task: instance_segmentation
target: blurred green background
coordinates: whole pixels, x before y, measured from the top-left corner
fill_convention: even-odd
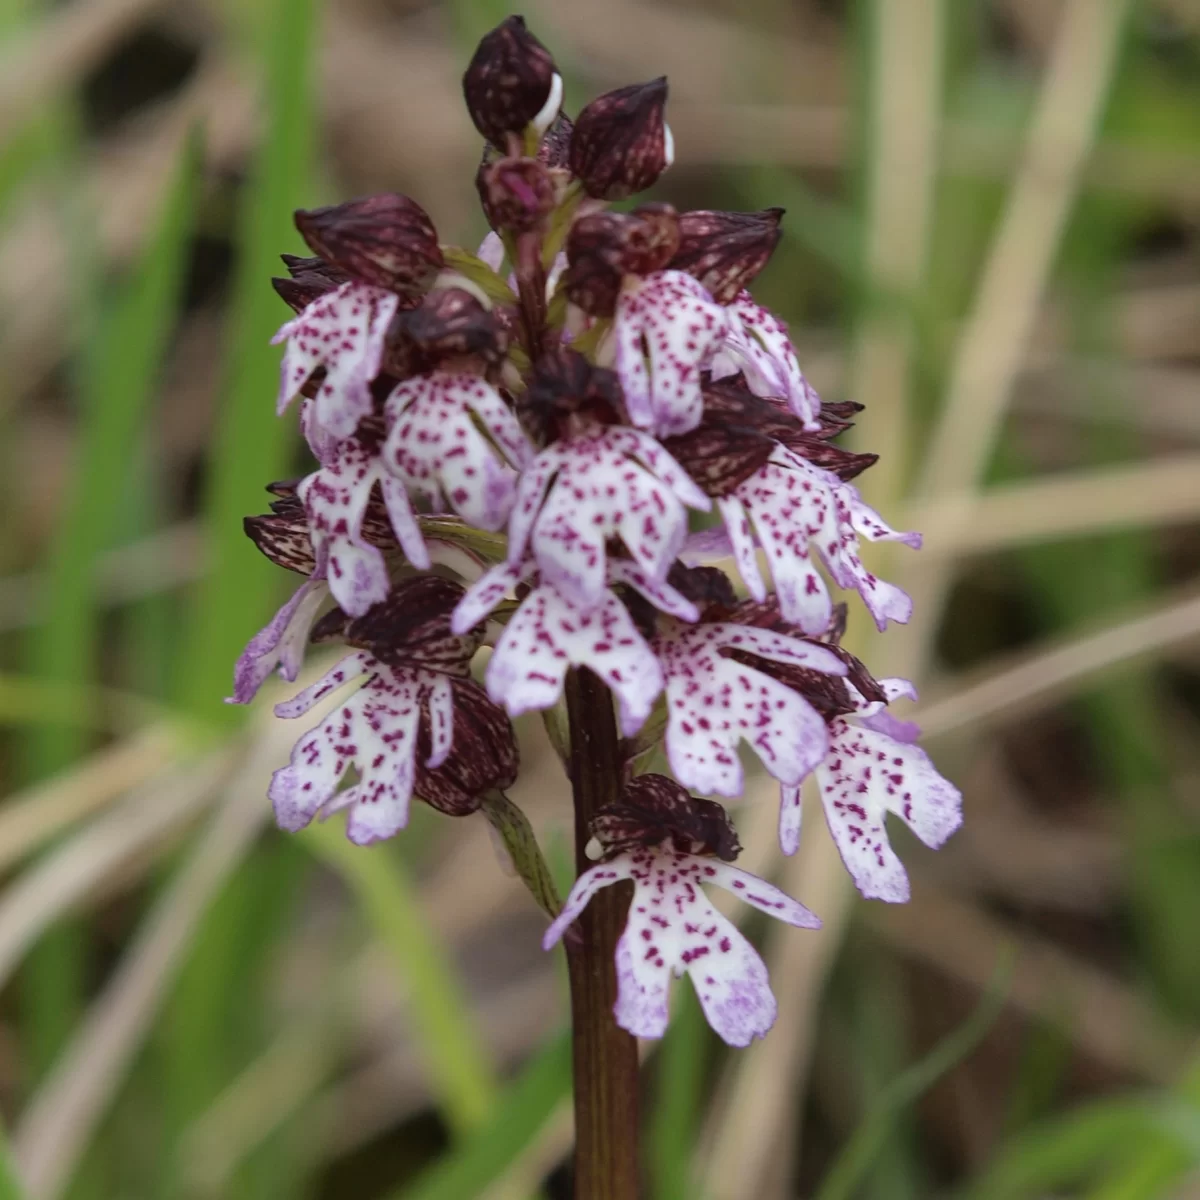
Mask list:
[[[917,599],[917,620],[883,639],[851,631],[876,671],[917,678],[930,751],[966,794],[966,827],[938,856],[896,833],[915,885],[910,906],[856,903],[815,812],[798,859],[783,865],[773,845],[774,789],[756,776],[737,814],[749,868],[773,874],[827,921],[819,935],[760,929],[782,1015],[769,1040],[742,1054],[719,1047],[681,985],[671,1032],[644,1069],[647,1194],[656,1200],[1071,1197],[1122,1200],[1200,1197],[1200,3],[1192,0],[542,0],[519,7],[568,76],[568,112],[601,90],[667,73],[678,164],[653,193],[682,207],[787,207],[786,237],[757,292],[789,321],[805,368],[825,396],[865,402],[857,442],[884,455],[864,488],[894,525],[925,530],[927,549],[876,560]],[[471,184],[479,149],[457,86],[474,41],[512,8],[482,0],[0,0],[0,719],[0,1104],[5,1120],[0,1199],[569,1197],[570,1125],[565,983],[538,945],[543,918],[496,862],[482,817],[454,822],[423,812],[394,844],[357,852],[332,827],[286,838],[272,828],[264,788],[298,731],[270,716],[271,692],[249,714],[225,706],[234,658],[289,586],[241,535],[241,516],[264,509],[263,484],[307,470],[293,421],[273,416],[278,353],[266,343],[288,312],[269,286],[280,252],[301,250],[290,210],[382,189],[409,192],[434,215],[444,240],[473,245],[484,231]],[[567,786],[537,724],[523,724],[525,776],[514,791],[558,865],[567,859]]]

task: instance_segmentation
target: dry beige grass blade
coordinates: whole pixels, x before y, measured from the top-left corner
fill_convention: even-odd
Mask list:
[[[1052,704],[1101,672],[1159,652],[1166,648],[1200,638],[1200,591],[1193,590],[1136,618],[1071,641],[1056,648],[1041,648],[1025,657],[1016,665],[991,674],[977,683],[954,691],[951,695],[922,707],[917,714],[927,739],[969,726],[976,730],[1017,710],[1025,715]]]
[[[706,1152],[696,1177],[703,1180],[705,1194],[715,1200],[792,1194],[786,1190],[797,1147],[784,1143],[795,1138],[797,1102],[803,1095],[819,1002],[856,896],[822,820],[809,821],[799,853],[786,866],[779,884],[818,913],[824,922],[820,932],[810,933],[782,926],[769,934],[765,954],[774,991],[780,1000],[780,1017],[768,1038],[738,1053],[730,1079],[723,1084],[704,1144]],[[755,804],[772,815],[778,808],[778,789],[774,781],[763,779],[756,784],[763,794],[755,797]]]
[[[52,97],[87,74],[115,44],[162,1],[158,0],[78,0],[54,9],[38,25],[9,44],[0,58],[0,147],[6,144],[20,125]]]
[[[235,782],[225,788],[221,805],[170,884],[146,918],[106,986],[85,1017],[52,1072],[20,1118],[13,1139],[14,1155],[32,1200],[55,1200],[62,1195],[97,1125],[154,1020],[155,1012],[184,956],[195,929],[218,891],[249,849],[270,815],[264,797],[271,770],[285,758],[296,733],[284,721],[272,721],[258,738]]]
[[[646,0],[608,0],[601,6],[586,0],[539,0],[525,9],[544,41],[554,46],[560,60],[601,80],[612,79],[610,86],[665,74],[669,77],[674,106],[677,101],[710,102],[714,97],[745,90],[746,81],[773,64],[787,63],[787,73],[771,70],[772,87],[781,87],[790,100],[842,98],[846,90],[844,56],[841,46],[815,30],[804,38],[760,31],[701,6],[674,6]],[[691,149],[678,139],[679,161],[692,161]]]
[[[118,796],[142,784],[168,766],[180,752],[180,735],[174,726],[162,724],[153,726],[94,755],[78,768],[8,798],[0,812],[0,871],[4,871],[39,848],[59,832],[93,812],[108,805]]]
[[[847,166],[853,137],[852,114],[843,107],[826,104],[789,105],[682,101],[671,105],[671,126],[680,144],[688,147],[687,161],[691,165],[726,166],[767,162],[787,166],[841,170]],[[1088,185],[1126,195],[1145,196],[1192,211],[1200,194],[1200,167],[1194,155],[1147,148],[1130,142],[1110,141],[1098,144],[1084,174]],[[1021,144],[1019,137],[1005,130],[972,122],[946,122],[941,143],[942,168],[949,175],[988,178],[1008,178],[1017,166]]]
[[[218,753],[201,762],[177,766],[137,790],[120,806],[100,816],[39,862],[15,878],[0,895],[0,982],[6,981],[30,946],[59,918],[76,907],[108,879],[191,821],[208,801],[228,767],[229,755]]]
[[[922,569],[933,559],[958,558],[1030,544],[1110,531],[1200,521],[1200,453],[1024,480],[986,490],[922,502],[906,513],[901,527],[921,530],[925,537]]]
[[[892,944],[982,991],[994,977],[996,962],[1007,946],[1018,945],[1020,952],[1008,998],[1018,1009],[1066,1028],[1075,1044],[1098,1060],[1123,1072],[1131,1069],[1161,1081],[1174,1078],[1187,1052],[1187,1042],[1167,1031],[1136,992],[1099,969],[1060,950],[1057,946],[1028,932],[1008,927],[974,906],[924,884],[915,883],[909,905],[871,905],[863,909],[870,924]]]
[[[919,487],[925,496],[960,491],[976,484],[994,449],[1008,401],[1079,186],[1110,80],[1128,0],[1074,0],[1066,6],[1030,131],[1022,167],[1007,203],[953,366],[944,411],[934,432]]]
[[[952,367],[944,410],[934,432],[917,490],[923,497],[960,493],[976,486],[993,452],[1015,380],[1027,348],[1063,232],[1076,197],[1110,81],[1129,0],[1072,0],[1066,4],[1029,133],[1025,158],[1006,205]],[[913,623],[905,633],[902,654],[914,663],[926,661],[950,580],[951,565],[943,559],[908,568],[904,577],[912,592],[915,608]]]

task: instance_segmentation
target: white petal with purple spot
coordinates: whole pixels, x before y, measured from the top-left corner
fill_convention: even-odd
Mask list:
[[[314,576],[305,582],[262,630],[252,638],[235,665],[234,694],[226,702],[241,704],[250,704],[263,682],[277,669],[284,679],[291,681],[295,679],[302,664],[312,625],[329,594],[329,588],[325,579]]]
[[[821,403],[818,395],[801,371],[784,322],[756,303],[747,291],[743,291],[729,307],[728,333],[722,349],[716,378],[729,373],[730,361],[743,371],[748,385],[756,394],[786,400],[793,413],[812,431],[820,427],[817,418]]]
[[[523,466],[533,454],[515,418],[492,387],[482,377],[437,372],[403,381],[390,395],[385,408],[389,429],[383,457],[389,470],[414,493],[424,497],[436,511],[451,507],[472,525],[491,530],[499,529],[509,517],[515,497],[516,475],[476,427],[475,417],[514,467]]]
[[[329,586],[339,605],[352,616],[359,616],[387,596],[390,587],[388,572],[381,551],[362,538],[362,522],[375,484],[383,479],[382,464],[374,451],[354,437],[340,443],[336,459],[305,478],[297,487],[297,495],[305,506],[314,550],[318,557],[326,556]]]
[[[703,412],[700,373],[726,338],[727,313],[694,277],[679,271],[662,271],[643,278],[628,276],[618,297],[614,319],[615,368],[623,386],[627,408],[633,423],[663,436],[686,433],[699,425]]]
[[[625,929],[617,945],[618,998],[613,1012],[619,1025],[638,1037],[661,1037],[667,1028],[669,984],[672,978],[689,973],[706,1018],[718,1034],[730,1045],[744,1046],[767,1033],[776,1018],[776,1005],[762,959],[735,926],[714,908],[702,888],[703,883],[720,886],[775,917],[802,928],[818,928],[820,922],[811,912],[766,882],[717,860],[651,848],[622,854],[587,871],[576,882],[560,915],[547,931],[542,945],[552,946],[600,888],[631,878],[635,889]]]
[[[919,534],[893,532],[861,499],[855,488],[783,447],[777,447],[771,459],[720,505],[743,577],[757,599],[761,581],[753,555],[750,522],[771,568],[783,616],[810,634],[820,634],[827,628],[832,615],[832,603],[824,581],[816,567],[812,550],[816,550],[836,584],[857,590],[881,630],[889,620],[905,623],[911,614],[911,601],[904,591],[874,576],[862,563],[858,550],[858,533],[872,540],[898,540],[916,548],[920,543]]]
[[[543,578],[579,607],[600,603],[606,590],[606,540],[619,535],[633,559],[652,579],[663,580],[688,535],[685,504],[705,510],[710,503],[677,463],[651,438],[632,429],[613,427],[593,436],[558,442],[542,452],[523,473],[509,531],[509,563],[520,562],[531,551]]]
[[[567,668],[585,665],[598,675],[616,695],[622,732],[629,737],[642,726],[663,686],[662,673],[654,653],[638,631],[627,609],[614,594],[606,591],[600,603],[581,611],[549,584],[542,584],[526,597],[500,637],[488,665],[486,679],[488,693],[495,702],[503,704],[512,717],[529,710],[550,708],[560,697]]]
[[[316,394],[311,419],[334,439],[348,438],[371,408],[370,383],[378,375],[386,332],[400,301],[392,292],[351,281],[317,299],[279,330],[271,343],[288,342],[281,368],[281,380],[277,406],[280,414],[318,367],[324,366],[326,374]]]
[[[339,703],[320,725],[306,733],[294,747],[289,765],[275,772],[269,791],[280,827],[291,832],[303,828],[316,816],[348,809],[347,837],[361,846],[393,835],[407,824],[414,780],[419,726],[423,705],[432,699],[431,721],[434,750],[431,765],[448,751],[452,727],[452,698],[437,673],[386,667],[362,650],[339,663],[325,677],[290,702],[275,707],[279,717],[298,716],[360,674],[369,675],[362,687]],[[338,787],[345,773],[353,768],[359,781],[339,794]]]
[[[743,772],[737,749],[740,740],[746,740],[772,775],[788,785],[798,784],[825,756],[828,745],[825,721],[802,695],[760,671],[721,654],[722,649],[739,648],[753,654],[758,641],[769,650],[771,659],[782,659],[785,642],[794,642],[792,660],[828,674],[843,675],[846,667],[829,652],[780,634],[760,640],[765,631],[732,624],[706,624],[667,630],[653,642],[665,675],[668,710],[666,749],[675,778],[686,787],[702,793],[735,796],[742,792]]]
[[[899,815],[926,845],[937,849],[961,824],[961,793],[938,773],[922,749],[863,726],[852,719],[838,718],[831,722],[829,755],[816,771],[827,822],[846,866],[863,896],[894,902],[907,901],[910,891],[907,874],[889,843],[884,821],[888,811]]]

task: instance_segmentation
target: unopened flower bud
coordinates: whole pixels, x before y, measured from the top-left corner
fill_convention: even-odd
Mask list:
[[[486,791],[511,787],[519,772],[519,752],[512,724],[504,710],[488,698],[482,689],[466,681],[456,681],[452,684],[454,695],[454,737],[452,751],[439,768],[431,770],[425,765],[433,748],[429,719],[423,719],[419,729],[414,792],[436,809],[452,817],[466,815],[480,808]]]
[[[596,98],[579,113],[571,139],[570,166],[590,196],[609,200],[621,199],[650,187],[673,160],[673,139],[664,119],[664,109],[668,91],[666,77],[661,77],[648,83],[621,88]]]
[[[680,244],[670,267],[692,274],[721,305],[731,303],[765,266],[781,236],[779,226],[784,210],[779,207],[751,213],[700,210],[682,213],[679,218]]]
[[[535,229],[555,205],[556,191],[549,169],[536,159],[521,157],[505,157],[482,165],[476,177],[476,183],[484,213],[492,229],[521,233]]]
[[[425,210],[410,198],[392,192],[313,210],[298,210],[294,222],[307,243],[321,258],[346,272],[352,279],[408,295],[421,294],[444,265],[435,227]]]
[[[345,272],[317,257],[304,257],[283,253],[281,257],[290,275],[287,279],[276,277],[271,281],[278,294],[294,311],[299,312],[320,297],[348,282],[349,277]]]
[[[603,424],[609,424],[622,419],[624,413],[623,394],[616,372],[594,365],[578,352],[568,349],[561,349],[540,359],[526,390],[516,398],[517,414],[523,425],[540,441],[544,441],[560,420],[581,413]]]
[[[400,379],[435,369],[444,359],[475,356],[491,366],[502,359],[508,347],[508,334],[497,315],[483,306],[473,294],[461,288],[447,288],[431,291],[417,308],[397,314],[389,333],[383,366],[387,373]]]
[[[566,249],[568,264],[563,283],[568,298],[591,315],[612,316],[622,277],[630,274],[643,276],[665,268],[679,247],[679,229],[676,211],[668,204],[644,205],[630,214],[603,211],[586,214],[574,223],[568,237]]]
[[[664,845],[676,853],[713,856],[732,862],[741,851],[737,833],[720,803],[694,797],[674,779],[656,774],[638,775],[625,785],[621,799],[600,809],[590,823],[591,834],[600,842],[605,855],[642,847]]]
[[[480,645],[481,631],[456,636],[450,629],[450,615],[464,593],[461,584],[429,574],[396,582],[387,598],[369,608],[363,616],[353,618],[337,607],[324,615],[313,627],[311,639],[315,643],[336,640],[367,650],[379,661],[395,666],[419,666],[466,678],[471,658]]]
[[[531,123],[539,134],[549,127],[558,113],[562,92],[562,82],[549,51],[527,29],[522,16],[515,15],[507,18],[482,39],[463,77],[463,89],[469,115],[478,130],[490,143],[507,150],[507,134],[521,135]]]

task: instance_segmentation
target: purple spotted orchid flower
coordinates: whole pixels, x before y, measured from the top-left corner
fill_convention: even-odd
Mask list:
[[[637,1036],[662,1036],[672,975],[689,974],[707,1018],[725,1040],[739,1047],[768,1032],[777,1011],[762,959],[703,891],[709,883],[796,927],[818,928],[818,919],[794,899],[730,864],[741,847],[722,807],[689,791],[736,798],[745,788],[742,742],[781,787],[779,838],[786,854],[799,843],[801,784],[815,780],[836,845],[862,894],[894,902],[908,897],[908,875],[887,841],[886,814],[893,813],[936,848],[958,827],[962,797],[915,744],[917,728],[887,711],[912,691],[904,681],[876,678],[840,644],[847,611],[836,592],[855,592],[878,628],[909,619],[911,599],[862,561],[860,542],[894,540],[918,548],[920,535],[893,530],[852,483],[876,458],[838,445],[861,405],[820,399],[803,373],[786,325],[750,292],[780,238],[782,210],[682,212],[659,202],[617,213],[608,204],[649,186],[673,161],[665,79],[610,91],[571,119],[559,111],[564,86],[550,53],[514,15],[484,38],[463,79],[470,116],[485,140],[474,182],[491,232],[477,253],[443,242],[424,208],[394,193],[296,214],[312,258],[284,257],[288,277],[273,282],[295,316],[284,326],[279,411],[301,396],[300,425],[315,462],[299,482],[273,485],[272,513],[247,519],[247,532],[266,556],[302,577],[294,594],[247,646],[236,666],[232,702],[247,704],[273,672],[297,682],[308,654],[341,642],[344,656],[320,664],[275,711],[288,720],[324,707],[269,786],[279,825],[288,831],[343,810],[349,839],[364,845],[404,829],[414,799],[463,819],[482,810],[551,923],[545,945],[566,938],[574,990],[604,985],[605,1003],[576,1005],[589,1044],[606,1050],[576,1061],[577,1096],[633,1095]],[[571,781],[578,876],[564,907],[558,901],[532,829],[506,794],[520,768],[513,718],[540,712]],[[576,1163],[577,1187],[605,1194],[593,1146]],[[660,749],[673,778],[641,773]]]
[[[627,922],[616,946],[617,998],[614,1014],[618,1025],[637,1037],[661,1038],[668,1025],[668,995],[671,978],[689,974],[708,1023],[728,1044],[741,1047],[767,1034],[776,1019],[777,1006],[762,959],[738,928],[712,905],[703,889],[705,884],[722,888],[769,915],[799,928],[818,929],[821,922],[812,912],[767,882],[730,864],[740,848],[721,806],[691,797],[678,783],[659,775],[643,775],[629,782],[619,804],[599,812],[591,827],[606,856],[577,879],[562,910],[542,939],[546,949],[555,944],[598,892],[628,879],[634,886]]]
[[[506,786],[515,777],[516,752],[509,724],[469,678],[469,664],[479,640],[450,632],[450,613],[462,594],[461,586],[435,576],[424,576],[396,585],[387,600],[356,619],[336,608],[318,625],[318,638],[336,636],[357,648],[294,698],[276,705],[276,715],[294,720],[361,677],[365,682],[351,694],[345,694],[322,722],[297,741],[289,764],[275,773],[268,793],[282,829],[303,829],[315,817],[347,809],[347,837],[361,845],[392,836],[407,825],[414,789],[431,804],[456,791],[453,778],[430,782],[455,754],[459,774],[468,761],[475,772],[485,763],[483,787]],[[458,715],[466,707],[475,717],[469,732],[487,729],[488,736],[460,736]],[[450,811],[469,811],[477,796],[465,792],[459,800],[447,803]],[[337,786],[350,768],[357,770],[358,782],[339,793]]]
[[[829,751],[815,771],[826,822],[848,871],[864,897],[904,903],[911,896],[907,873],[889,842],[885,822],[888,812],[896,815],[930,848],[937,849],[961,826],[961,793],[938,773],[928,755],[914,744],[920,732],[916,724],[893,717],[884,706],[901,697],[916,699],[915,689],[904,679],[879,679],[883,700],[868,701],[850,685],[847,690],[855,711],[829,720]],[[781,787],[780,841],[785,853],[794,853],[799,843],[802,807],[798,787]]]

